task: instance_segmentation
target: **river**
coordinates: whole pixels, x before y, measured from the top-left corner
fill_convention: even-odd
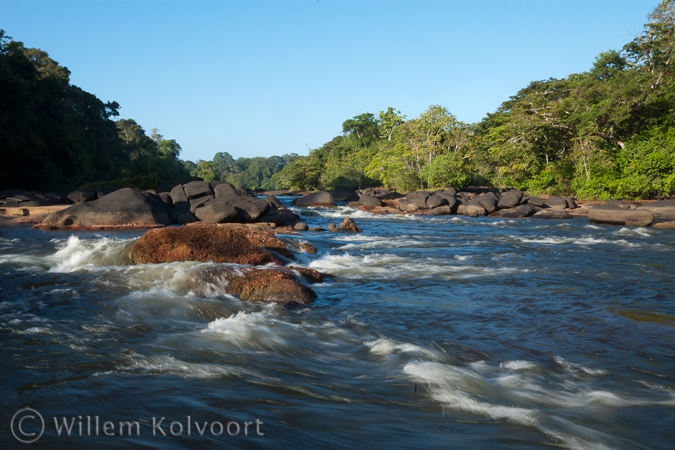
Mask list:
[[[541,449],[671,449],[675,440],[675,232],[667,230],[595,226],[582,217],[564,221],[415,216],[376,216],[343,206],[335,209],[316,208],[299,211],[309,226],[326,226],[349,215],[365,230],[359,234],[311,232],[283,238],[303,240],[317,246],[318,254],[297,253],[297,264],[337,276],[313,287],[319,297],[313,304],[295,309],[240,301],[226,292],[217,275],[218,264],[193,262],[133,266],[128,261],[129,248],[143,232],[46,232],[23,227],[0,228],[0,399],[0,448],[27,448],[18,439],[48,448],[141,448],[176,449],[223,448]]]

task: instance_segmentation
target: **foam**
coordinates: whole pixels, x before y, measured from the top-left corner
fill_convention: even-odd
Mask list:
[[[436,358],[437,354],[434,352],[413,344],[396,342],[396,341],[385,338],[381,338],[374,341],[365,342],[364,344],[369,347],[371,353],[381,356],[388,356],[393,354],[408,353],[416,353],[429,357]]]

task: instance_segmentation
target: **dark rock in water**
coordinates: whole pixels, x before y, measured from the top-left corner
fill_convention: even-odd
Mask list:
[[[499,200],[498,204],[498,208],[502,209],[507,208],[513,208],[517,206],[521,201],[523,196],[523,192],[519,190],[508,191],[503,193],[502,196]]]
[[[301,231],[306,231],[309,229],[308,225],[304,222],[298,222],[293,226],[294,230]]]
[[[148,226],[167,225],[171,223],[166,205],[155,196],[148,195],[141,191],[129,188],[123,188],[92,202],[81,203],[48,215],[42,223],[40,227],[61,229],[70,228],[84,228],[108,226]]]
[[[367,195],[365,195],[358,199],[358,204],[364,206],[382,206],[383,204],[381,200],[376,197]]]
[[[568,210],[569,209],[574,209],[578,207],[573,198],[569,197],[564,197],[565,202],[566,201]]]
[[[359,196],[353,188],[339,186],[334,188],[331,194],[335,202],[344,202],[357,201],[359,200]]]
[[[178,214],[184,214],[190,212],[190,204],[188,200],[182,185],[179,184],[172,188],[170,194],[174,208],[177,210]]]
[[[67,198],[74,203],[79,203],[88,202],[92,201],[96,199],[96,195],[94,191],[89,190],[87,191],[73,191],[68,194]]]
[[[211,187],[208,182],[204,181],[193,181],[184,185],[183,187],[188,200],[202,197],[213,194]]]
[[[232,274],[228,278],[228,291],[239,296],[242,300],[249,301],[257,301],[272,302],[284,304],[306,304],[314,300],[317,296],[313,290],[297,281],[293,275],[289,272],[271,269],[264,270],[256,269],[252,269],[245,272],[240,276]]]
[[[96,187],[95,191],[95,195],[97,199],[116,191],[120,189],[119,188],[113,187]]]
[[[561,197],[554,196],[545,202],[545,206],[549,208],[561,210],[568,208],[568,205],[565,199]]]
[[[172,227],[154,230],[146,233],[134,243],[130,255],[132,262],[136,264],[157,263],[164,263],[178,261],[212,261],[218,263],[228,263],[257,265],[278,262],[267,250],[288,253],[285,244],[269,232],[263,231],[212,225],[210,226],[198,225],[196,226]]]
[[[530,197],[527,202],[529,205],[537,207],[545,207],[545,202],[537,197]]]
[[[322,191],[309,194],[301,198],[293,199],[293,205],[301,207],[318,206],[322,206],[331,207],[336,206],[333,198],[331,194],[327,192]]]
[[[294,224],[300,220],[300,218],[297,214],[292,211],[288,209],[280,209],[278,210],[272,210],[264,216],[259,219],[260,222],[273,223],[278,226],[282,226],[288,224]]]
[[[675,219],[675,199],[669,199],[667,200],[661,200],[654,202],[649,203],[639,207],[638,210],[642,210],[651,211],[655,217],[664,220],[671,220]]]
[[[461,206],[463,206],[463,214],[470,216],[483,216],[487,214],[486,210],[482,204],[476,200],[470,200]]]
[[[276,197],[272,195],[269,195],[263,199],[271,207],[278,209],[283,207],[283,205]]]
[[[543,209],[530,217],[540,219],[570,219],[574,217],[563,209],[545,208],[547,209]]]
[[[206,196],[199,197],[197,198],[193,198],[189,200],[190,208],[190,212],[195,213],[196,209],[203,205],[209,201],[214,199],[214,195],[208,195]]]
[[[448,203],[448,201],[443,196],[436,194],[434,194],[426,198],[426,207],[429,208],[434,208],[449,204]]]
[[[506,218],[523,218],[528,217],[534,214],[535,210],[533,206],[527,205],[520,205],[515,207],[506,209],[502,209],[489,214],[489,217]]]
[[[237,209],[223,199],[212,199],[207,201],[202,205],[196,208],[194,211],[195,216],[200,220],[204,222],[216,223],[237,222],[241,222],[241,215]]]
[[[316,283],[320,283],[324,282],[325,277],[331,276],[322,273],[314,269],[309,268],[305,268],[293,266],[286,266],[291,270],[298,273],[307,281],[312,284]]]
[[[451,208],[447,205],[441,205],[443,206],[439,206],[432,208],[431,208],[426,211],[425,210],[425,215],[430,215],[434,216],[439,215],[447,215],[452,213]]]
[[[589,209],[588,214],[589,221],[593,223],[602,223],[618,225],[623,225],[641,227],[645,227],[651,225],[655,219],[653,212],[648,210],[632,210],[610,205],[596,205]]]
[[[333,231],[334,231],[338,228],[336,224],[332,223],[331,222],[328,226],[328,230],[332,232]]]
[[[499,200],[495,194],[491,192],[487,192],[489,193],[482,194],[476,197],[473,201],[476,201],[482,205],[488,215],[498,209],[498,202]]]

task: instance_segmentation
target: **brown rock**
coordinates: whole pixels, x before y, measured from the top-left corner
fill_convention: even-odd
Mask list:
[[[297,281],[291,273],[270,269],[266,270],[252,269],[240,276],[233,274],[228,277],[228,291],[239,296],[242,300],[251,301],[256,301],[273,302],[285,304],[305,304],[314,300],[317,296],[313,290]]]
[[[267,250],[275,251],[292,259],[293,255],[279,239],[271,232],[241,228],[222,227],[214,225],[206,225],[153,230],[145,234],[134,243],[130,255],[132,262],[137,264],[152,263],[163,263],[177,261],[211,261],[219,263],[232,263],[257,265],[272,262],[278,262]]]
[[[652,211],[639,209],[635,210],[622,208],[614,206],[595,206],[589,209],[588,216],[589,221],[595,223],[604,223],[618,225],[625,225],[630,226],[645,227],[650,225],[654,222],[655,216]]]

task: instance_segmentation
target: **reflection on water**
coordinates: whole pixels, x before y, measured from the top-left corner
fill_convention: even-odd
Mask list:
[[[298,309],[244,302],[226,292],[223,272],[229,265],[193,262],[133,266],[127,258],[131,244],[143,232],[81,233],[44,232],[23,228],[4,229],[0,237],[0,343],[2,402],[0,445],[5,448],[18,445],[8,429],[13,413],[28,405],[48,418],[95,415],[114,421],[140,421],[139,436],[58,436],[52,424],[39,441],[51,448],[143,446],[154,448],[205,448],[214,444],[226,448],[497,448],[672,448],[675,426],[675,292],[672,275],[675,239],[673,231],[595,226],[582,219],[558,221],[472,219],[461,217],[377,216],[343,207],[333,209],[311,208],[302,214],[310,226],[324,226],[350,215],[365,229],[363,234],[308,233],[286,238],[304,240],[318,247],[317,255],[297,254],[301,264],[338,276],[313,287],[320,297],[311,305]],[[263,435],[196,434],[167,437],[152,435],[152,418],[186,422],[188,416],[199,423],[263,421]]]

